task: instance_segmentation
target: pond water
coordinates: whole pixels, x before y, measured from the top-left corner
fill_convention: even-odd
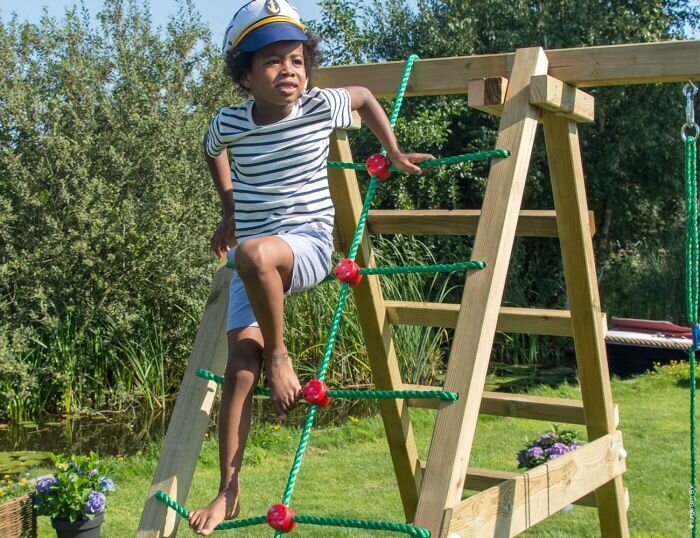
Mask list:
[[[167,430],[171,409],[157,414],[110,413],[87,416],[45,417],[34,422],[0,424],[0,452],[23,451],[48,451],[60,453],[88,453],[92,450],[103,456],[132,455],[142,450],[151,443],[160,443]],[[350,415],[360,417],[376,413],[378,409],[375,402],[343,400],[335,400],[332,405],[319,411],[315,424],[321,427],[344,423]],[[254,403],[254,422],[279,423],[270,404],[266,401],[256,399]],[[286,424],[292,426],[302,426],[306,417],[307,405],[302,404],[288,416]],[[209,424],[209,435],[216,436],[216,405]]]

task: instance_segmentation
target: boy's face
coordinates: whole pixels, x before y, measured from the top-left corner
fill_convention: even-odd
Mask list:
[[[255,52],[251,69],[243,78],[241,82],[248,89],[255,99],[257,107],[264,107],[284,108],[292,105],[299,97],[305,88],[307,80],[304,58],[304,50],[303,43],[296,41],[280,41],[269,45]]]

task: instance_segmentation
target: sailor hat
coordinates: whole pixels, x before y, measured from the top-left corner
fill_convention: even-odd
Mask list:
[[[222,49],[225,54],[229,49],[234,48],[247,52],[253,52],[272,43],[280,41],[308,41],[297,10],[285,0],[252,0],[239,9],[234,15],[226,30]]]

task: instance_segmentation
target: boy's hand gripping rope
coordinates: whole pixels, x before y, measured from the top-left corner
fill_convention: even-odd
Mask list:
[[[694,102],[698,89],[692,82],[688,82],[683,89],[686,100],[686,122],[681,130],[681,137],[684,142],[685,152],[686,228],[686,289],[687,317],[693,333],[693,344],[689,352],[690,378],[690,456],[691,460],[690,495],[689,499],[692,537],[697,538],[698,528],[696,503],[697,499],[696,394],[696,368],[695,353],[699,345],[700,326],[698,322],[699,283],[698,272],[699,255],[698,236],[697,173],[697,141],[700,135],[700,129],[695,120]]]

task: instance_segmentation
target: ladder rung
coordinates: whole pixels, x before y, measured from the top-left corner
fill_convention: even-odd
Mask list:
[[[505,307],[501,307],[497,325],[497,331],[512,333],[522,333],[555,336],[572,336],[571,316],[569,311],[563,310]],[[395,301],[385,301],[389,323],[396,324],[454,328],[456,325],[460,304]]]
[[[368,214],[367,225],[369,233],[376,234],[439,235],[475,235],[481,212],[480,210],[456,210],[370,210]],[[558,237],[556,214],[554,210],[521,210],[516,229],[516,235],[526,237]],[[593,212],[589,210],[590,233],[594,236],[595,230]]]
[[[572,424],[585,424],[584,410],[582,401],[569,399],[484,391],[480,408],[480,413],[498,416],[503,416],[555,422],[562,422]],[[409,406],[435,409],[439,407],[440,401],[432,399],[407,399]],[[404,390],[435,390],[437,387],[404,384]]]
[[[482,491],[494,486],[498,485],[504,481],[514,478],[522,473],[471,467],[467,469],[465,484],[465,490],[478,491]],[[591,492],[573,503],[578,505],[592,507],[596,506],[595,492]],[[421,469],[425,470],[425,462],[421,460]]]

